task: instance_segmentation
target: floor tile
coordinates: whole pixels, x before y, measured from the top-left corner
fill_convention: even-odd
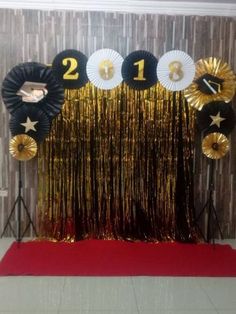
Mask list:
[[[215,310],[207,295],[195,281],[194,278],[188,277],[133,277],[132,279],[135,291],[138,307],[141,314],[145,310],[158,310],[162,309],[169,310]]]
[[[165,310],[159,309],[161,310],[156,309],[158,310],[144,310],[140,313],[143,314],[217,314],[219,313],[215,310],[175,310],[177,309],[169,310]]]
[[[58,310],[54,311],[47,310],[46,309],[44,310],[39,311],[35,310],[32,313],[32,310],[28,311],[29,310],[18,311],[20,310],[10,311],[0,311],[0,314],[58,314]]]
[[[35,310],[42,311],[42,312],[46,310],[51,311],[57,311],[59,308],[64,281],[64,278],[36,277],[22,277],[0,277],[0,311],[31,311],[33,314]]]
[[[133,289],[130,277],[67,277],[66,280],[65,289],[64,287],[60,310],[118,310],[127,311],[137,310]]]
[[[235,310],[218,310],[217,313],[220,314],[235,314],[236,313]]]
[[[199,282],[202,288],[207,294],[214,305],[216,309],[226,310],[230,310],[234,309],[234,310],[236,314],[236,278],[200,278]]]
[[[59,314],[138,314],[140,313],[136,310],[122,310],[124,311],[118,310],[74,310],[70,311],[66,310],[62,310],[57,313]],[[210,312],[209,314],[211,314]]]
[[[2,258],[3,257],[10,246],[14,241],[16,239],[12,238],[4,238],[0,239],[0,261]]]

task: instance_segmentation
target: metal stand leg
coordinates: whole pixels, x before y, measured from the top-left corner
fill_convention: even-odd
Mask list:
[[[212,232],[212,216],[214,215],[215,220],[220,234],[221,239],[223,239],[223,235],[219,222],[213,199],[214,185],[213,183],[214,179],[214,162],[215,162],[212,158],[210,165],[209,188],[208,186],[208,188],[209,194],[208,199],[205,205],[204,205],[202,209],[195,220],[195,223],[197,227],[204,239],[204,241],[209,243],[212,238],[214,243],[214,229]],[[201,229],[198,224],[198,222],[200,218],[205,211],[207,212],[207,236],[205,237]]]
[[[8,225],[17,242],[20,242],[23,238],[26,232],[30,226],[31,225],[36,236],[37,236],[37,233],[35,227],[31,218],[27,207],[21,194],[22,188],[22,180],[21,175],[22,177],[21,170],[21,163],[19,160],[18,166],[19,172],[18,191],[18,195],[8,218],[5,226],[1,235],[1,239],[5,232],[6,232]],[[22,234],[21,229],[21,218],[22,208],[21,204],[23,204],[24,209],[29,220],[29,222],[26,227]],[[12,227],[11,223],[11,219],[16,209],[17,209],[17,231],[16,234],[14,230]]]

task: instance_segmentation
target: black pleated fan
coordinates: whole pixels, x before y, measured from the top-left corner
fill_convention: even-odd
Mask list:
[[[134,89],[141,90],[147,89],[157,83],[157,75],[156,71],[157,65],[157,60],[155,56],[149,52],[143,50],[139,50],[131,53],[125,58],[122,67],[122,75],[124,80],[130,87]]]
[[[20,134],[26,134],[31,137],[37,142],[43,141],[45,137],[49,134],[50,128],[50,120],[46,113],[33,104],[34,105],[28,106],[30,105],[24,105],[16,110],[14,112],[9,122],[10,130],[13,136]]]
[[[228,135],[233,129],[235,125],[236,120],[235,115],[235,113],[231,105],[231,103],[227,103],[220,101],[216,101],[206,104],[202,109],[202,110],[197,112],[197,123],[199,127],[200,131],[204,131],[204,135],[215,132],[221,133],[225,135]]]
[[[88,81],[87,72],[86,73],[87,58],[84,54],[79,51],[73,49],[69,49],[63,51],[56,55],[53,61],[52,65],[52,69],[55,75],[62,84],[64,88],[69,89],[76,89],[80,88],[85,85]]]
[[[8,111],[13,115],[14,111],[26,104],[31,107],[31,101],[25,101],[23,96],[27,94],[24,90],[24,86],[28,85],[32,90],[35,85],[41,85],[45,86],[45,94],[42,98],[32,102],[36,107],[41,109],[52,119],[59,113],[64,102],[64,90],[62,86],[54,75],[51,69],[46,66],[46,65],[35,62],[26,62],[18,65],[12,68],[5,78],[2,84],[2,97]],[[21,91],[24,93],[21,96]]]

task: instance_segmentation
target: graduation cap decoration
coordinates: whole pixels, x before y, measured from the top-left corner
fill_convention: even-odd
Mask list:
[[[211,58],[200,59],[196,64],[196,70],[194,80],[192,84],[187,88],[185,90],[185,97],[190,105],[196,109],[201,110],[205,104],[214,101],[219,101],[230,102],[234,96],[236,87],[235,82],[235,76],[229,65],[221,59],[210,57]]]
[[[28,105],[35,104],[38,108],[42,110],[52,119],[59,113],[64,102],[64,91],[63,87],[56,78],[50,68],[43,64],[35,62],[25,62],[27,63],[22,63],[12,68],[3,80],[2,87],[2,95],[3,101],[10,114],[15,113],[13,112],[26,104]]]

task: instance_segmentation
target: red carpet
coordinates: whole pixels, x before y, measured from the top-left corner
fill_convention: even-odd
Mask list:
[[[111,240],[85,240],[74,243],[54,242],[43,241],[39,242],[35,241],[22,243],[13,243],[0,263],[0,275],[66,276],[176,276],[202,276],[227,277],[236,276],[236,250],[233,250],[229,245],[195,244],[171,243],[147,243],[141,242],[135,243]]]

